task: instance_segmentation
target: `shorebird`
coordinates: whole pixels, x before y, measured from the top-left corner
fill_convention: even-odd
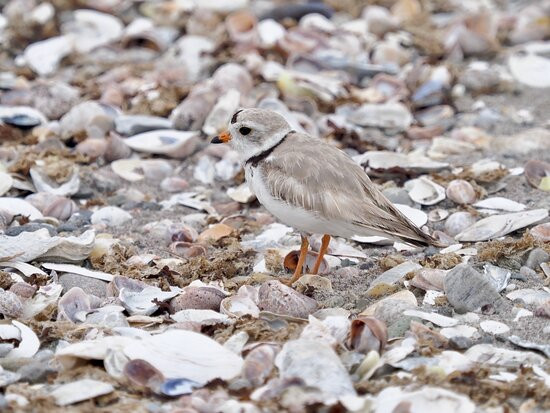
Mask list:
[[[293,130],[284,117],[274,111],[252,108],[238,110],[231,118],[228,130],[212,139],[212,143],[229,143],[238,153],[245,170],[246,181],[261,204],[282,223],[293,227],[301,233],[301,245],[299,259],[293,276],[286,284],[292,284],[300,278],[309,246],[308,236],[312,234],[323,234],[321,247],[311,273],[316,275],[330,242],[331,236],[350,238],[354,236],[382,236],[416,246],[439,245],[435,239],[418,228],[393,205],[374,185],[364,170],[344,152],[322,140]]]

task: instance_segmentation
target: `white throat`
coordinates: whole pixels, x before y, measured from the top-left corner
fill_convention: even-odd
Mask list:
[[[290,131],[290,130],[284,130],[275,134],[271,135],[269,138],[264,140],[261,146],[254,145],[241,139],[236,140],[232,139],[231,142],[235,150],[239,153],[240,159],[243,164],[252,157],[257,156],[279,144],[283,139]]]

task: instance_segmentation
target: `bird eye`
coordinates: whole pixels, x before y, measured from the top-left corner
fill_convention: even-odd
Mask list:
[[[251,131],[251,129],[247,127],[241,127],[239,130],[240,134],[243,135],[248,135]]]

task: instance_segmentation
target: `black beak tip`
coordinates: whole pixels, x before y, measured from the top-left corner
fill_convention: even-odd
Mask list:
[[[223,143],[221,139],[220,140],[219,136],[214,136],[216,137],[212,138],[211,143],[214,144],[218,144]]]

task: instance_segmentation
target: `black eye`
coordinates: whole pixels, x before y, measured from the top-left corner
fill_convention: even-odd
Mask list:
[[[243,135],[248,135],[251,131],[251,129],[247,127],[241,127],[239,130],[240,134]]]

